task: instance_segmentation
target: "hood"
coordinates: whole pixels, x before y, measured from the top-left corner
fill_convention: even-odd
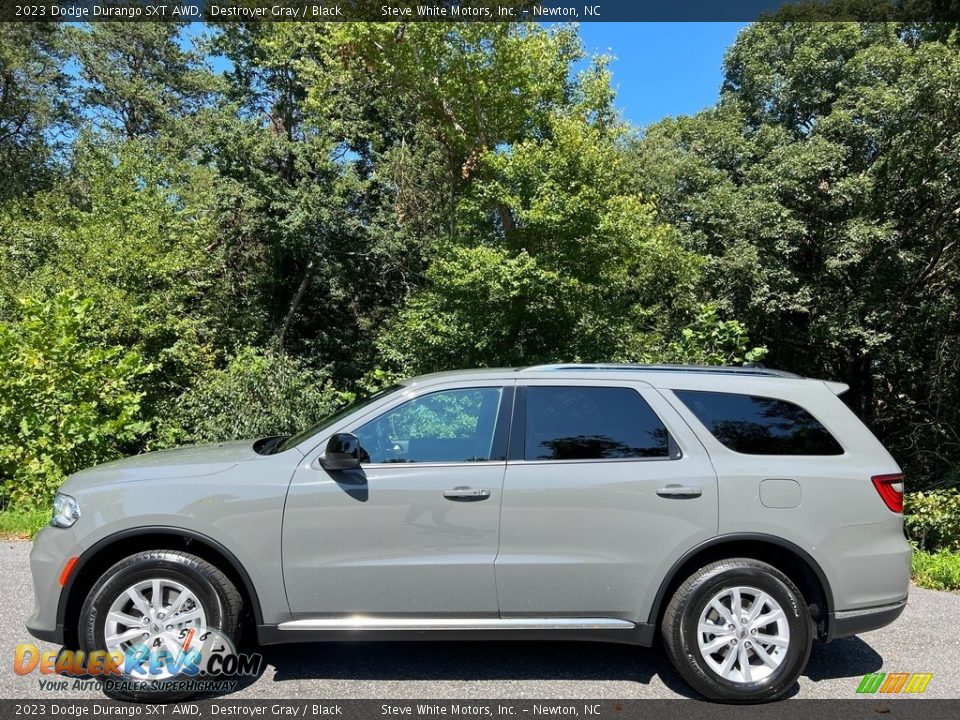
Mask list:
[[[99,485],[166,478],[184,478],[208,476],[223,472],[252,457],[257,457],[254,447],[254,439],[222,443],[190,446],[175,449],[152,452],[120,459],[80,471],[67,479],[61,489],[68,494],[73,490]]]

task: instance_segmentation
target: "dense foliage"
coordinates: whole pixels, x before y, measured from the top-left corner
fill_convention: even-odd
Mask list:
[[[108,345],[92,325],[93,303],[63,291],[47,302],[25,299],[15,319],[0,322],[0,453],[0,472],[4,476],[0,499],[13,505],[26,505],[37,498],[50,497],[66,473],[111,459],[122,451],[136,449],[135,441],[144,436],[151,424],[142,418],[140,382],[151,369],[136,351]]]
[[[908,535],[919,548],[930,551],[944,550],[960,551],[960,490],[955,488],[913,493],[907,496],[905,511],[908,515],[905,522]]]
[[[303,362],[285,354],[245,346],[231,357],[224,368],[213,370],[200,377],[193,386],[178,398],[176,406],[163,420],[158,432],[165,444],[212,442],[284,434],[291,435],[336,410],[339,405],[351,399],[350,394],[336,391],[324,372],[312,369]]]
[[[768,363],[805,374],[840,379],[852,386],[846,400],[887,442],[915,485],[955,482],[960,440],[960,200],[956,187],[960,169],[960,59],[957,30],[877,24],[760,23],[746,30],[727,54],[725,83],[717,107],[692,118],[668,119],[652,127],[636,146],[636,166],[642,189],[660,196],[663,218],[678,227],[686,246],[708,257],[705,285],[722,309],[735,313],[769,349]]]
[[[409,374],[444,368],[580,360],[736,364],[752,361],[849,383],[849,401],[906,465],[912,488],[957,485],[960,459],[960,90],[960,34],[945,25],[765,22],[745,29],[726,56],[724,84],[716,107],[639,131],[618,117],[606,58],[585,58],[575,27],[528,24],[229,24],[204,28],[157,25],[4,26],[0,37],[0,378],[0,503],[43,503],[66,474],[112,456],[180,443],[292,432],[347,400]],[[929,539],[946,520],[913,529]]]

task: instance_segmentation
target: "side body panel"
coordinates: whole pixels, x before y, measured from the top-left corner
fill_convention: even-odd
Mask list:
[[[82,552],[114,534],[138,528],[163,527],[184,529],[208,537],[229,550],[246,570],[256,591],[265,624],[289,619],[289,609],[283,587],[280,558],[280,533],[285,492],[294,470],[303,458],[298,450],[292,449],[279,455],[247,457],[244,461],[213,474],[192,477],[139,479],[139,470],[131,465],[129,481],[114,477],[109,485],[89,483],[90,476],[79,475],[65,483],[64,491],[75,496],[80,504],[82,516],[71,529]]]
[[[293,617],[317,617],[358,613],[363,615],[496,616],[497,604],[493,564],[496,553],[504,463],[472,463],[459,466],[410,466],[380,467],[348,473],[357,479],[347,480],[344,472],[331,472],[307,467],[297,471],[291,488],[284,523],[284,574]],[[475,502],[457,502],[446,499],[442,492],[462,485],[490,490],[488,498]]]
[[[297,471],[289,488],[283,530],[283,565],[287,592],[293,617],[326,617],[356,614],[371,615],[453,617],[496,617],[498,611],[494,570],[498,539],[504,462],[364,464],[358,471],[325,471],[315,461],[320,453],[314,450]],[[418,395],[447,389],[504,386],[504,380],[445,382],[402,393],[375,411],[353,419],[335,431],[352,432],[369,419]],[[487,491],[486,497],[458,501],[443,494],[461,486]]]
[[[645,621],[663,575],[687,549],[715,535],[717,528],[717,478],[701,443],[664,398],[643,383],[610,382],[602,380],[528,380],[527,385],[627,386],[639,391],[666,426],[682,453],[678,458],[614,460],[509,461],[504,487],[500,547],[496,567],[501,616],[506,617],[539,616],[588,616],[620,618],[634,622]],[[700,497],[668,498],[657,496],[657,490],[671,484],[700,488]]]
[[[877,606],[902,600],[908,593],[910,572],[910,547],[903,534],[903,517],[888,510],[871,483],[871,476],[900,472],[899,467],[875,437],[824,383],[810,380],[768,379],[761,383],[745,378],[726,378],[721,388],[711,377],[672,377],[669,388],[734,392],[781,399],[801,406],[823,424],[843,447],[843,454],[826,456],[751,455],[734,452],[715,439],[690,410],[665,387],[661,390],[697,433],[710,454],[719,477],[719,533],[759,533],[781,537],[806,550],[821,567],[832,587],[836,611]]]

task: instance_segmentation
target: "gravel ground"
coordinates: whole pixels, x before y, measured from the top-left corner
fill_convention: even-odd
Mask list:
[[[590,643],[439,642],[435,643],[362,643],[263,647],[267,667],[262,676],[228,697],[233,698],[423,698],[469,699],[678,698],[693,696],[660,650]],[[909,606],[893,626],[856,637],[815,645],[794,697],[851,699],[862,675],[872,671],[934,672],[925,697],[960,698],[960,595],[912,588]],[[14,647],[19,643],[33,642],[48,650],[54,647],[32,639],[23,627],[33,601],[28,562],[29,542],[0,541],[0,698],[34,699],[77,698],[79,693],[40,690],[37,673],[19,676],[12,672]]]

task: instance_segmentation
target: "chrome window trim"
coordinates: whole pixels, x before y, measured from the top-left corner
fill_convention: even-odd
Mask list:
[[[462,461],[428,462],[388,463],[361,463],[361,469],[386,469],[409,468],[449,467],[490,466],[505,466],[507,461],[501,460],[493,460],[491,461]]]
[[[516,465],[535,465],[548,464],[552,465],[563,464],[580,464],[613,463],[654,462],[675,461],[683,459],[682,453],[675,456],[649,457],[611,458],[579,459],[553,459],[531,460],[509,460],[507,464]]]

